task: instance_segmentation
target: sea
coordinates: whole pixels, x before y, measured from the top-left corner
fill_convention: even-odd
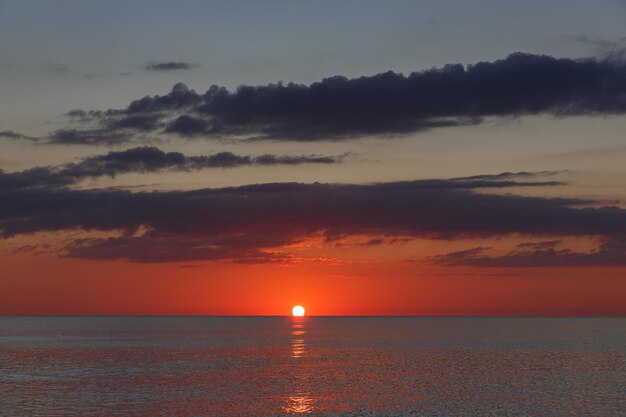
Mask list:
[[[154,417],[159,416],[420,416],[429,417],[573,416],[626,417],[626,318],[337,317],[0,317],[0,417],[120,416]]]

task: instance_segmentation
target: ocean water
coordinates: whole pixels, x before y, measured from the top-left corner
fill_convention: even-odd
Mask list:
[[[0,416],[103,416],[281,416],[296,415],[327,416],[525,416],[577,416],[626,417],[626,318],[395,318],[307,317],[303,319],[248,317],[113,318],[23,317],[0,319]]]

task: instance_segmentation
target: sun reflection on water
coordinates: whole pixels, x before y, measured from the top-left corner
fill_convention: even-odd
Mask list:
[[[299,358],[303,356],[305,352],[305,346],[304,339],[295,339],[292,341],[291,350],[291,357],[294,358]]]
[[[287,397],[283,408],[284,412],[291,414],[300,414],[311,413],[315,410],[314,401],[306,388],[307,374],[302,372],[304,363],[300,362],[306,354],[306,348],[305,337],[306,333],[303,318],[296,317],[292,323],[291,336],[292,334],[290,357],[295,360],[292,364],[295,368],[295,372],[296,378],[293,384],[294,390],[293,394]]]
[[[298,319],[298,321],[292,323],[292,329],[291,333],[293,337],[291,344],[291,358],[298,358],[302,357],[305,353],[306,344],[305,343],[304,336],[306,333],[302,319]]]
[[[284,407],[284,411],[290,413],[310,413],[314,410],[312,398],[306,393],[298,393],[288,397],[286,406]]]

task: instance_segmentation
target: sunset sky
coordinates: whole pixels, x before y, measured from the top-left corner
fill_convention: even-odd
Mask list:
[[[543,2],[461,1],[163,2],[0,1],[0,314],[283,315],[298,303],[311,315],[625,315],[626,303],[626,2],[563,1]]]

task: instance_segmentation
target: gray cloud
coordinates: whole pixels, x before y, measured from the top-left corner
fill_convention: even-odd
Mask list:
[[[577,35],[570,38],[577,42],[591,47],[596,54],[606,60],[621,61],[623,62],[626,57],[626,37],[623,37],[616,40],[612,40],[600,37],[585,35]]]
[[[171,122],[168,125],[165,130],[166,133],[175,133],[184,136],[192,136],[210,133],[209,129],[211,125],[210,121],[186,115],[181,115]]]
[[[89,114],[85,111],[80,109],[75,109],[65,113],[65,116],[72,120],[85,121],[90,120]]]
[[[198,66],[197,64],[182,62],[166,61],[168,62],[152,62],[144,66],[144,69],[150,71],[171,71],[186,70],[190,70]]]
[[[8,189],[42,187],[63,187],[77,183],[87,178],[106,176],[113,177],[117,175],[131,172],[138,173],[168,171],[189,171],[213,168],[231,168],[256,165],[266,166],[273,165],[322,164],[333,164],[342,162],[346,155],[334,156],[302,155],[294,156],[266,154],[257,156],[238,155],[230,152],[221,152],[210,155],[188,156],[178,152],[165,152],[155,147],[138,147],[122,151],[113,151],[103,155],[99,155],[86,158],[77,163],[70,163],[54,167],[37,167],[17,172],[7,173],[0,170],[0,189]]]
[[[53,75],[59,77],[64,77],[68,76],[71,72],[70,68],[65,64],[54,62],[46,62],[43,64],[48,72]]]
[[[557,115],[606,114],[626,112],[626,65],[614,61],[557,59],[552,57],[524,54],[514,54],[505,59],[493,62],[483,62],[467,67],[458,64],[436,69],[404,75],[391,72],[360,78],[331,77],[308,86],[295,84],[274,84],[256,87],[243,86],[232,92],[215,85],[201,96],[179,85],[169,95],[140,99],[121,111],[128,114],[177,110],[184,110],[188,113],[176,119],[167,126],[166,131],[186,135],[253,135],[260,137],[306,140],[341,138],[369,134],[407,133],[437,127],[479,123],[482,117],[499,116],[515,116],[545,113]]]
[[[282,83],[259,86],[242,86],[233,91],[214,85],[201,95],[179,83],[166,95],[147,96],[132,102],[125,108],[96,111],[74,110],[70,116],[99,121],[98,131],[72,132],[69,140],[59,140],[57,133],[50,136],[51,143],[111,143],[132,139],[136,133],[173,134],[208,138],[231,137],[259,140],[266,139],[305,141],[349,139],[366,135],[399,135],[437,128],[481,123],[485,118],[546,114],[559,117],[587,115],[620,115],[626,113],[626,65],[622,59],[612,58],[578,60],[531,54],[515,53],[504,59],[470,65],[452,64],[439,68],[405,75],[391,72],[349,79],[341,76],[330,77],[309,85]]]
[[[129,142],[132,137],[131,133],[116,130],[108,129],[78,130],[74,129],[60,129],[52,133],[45,139],[37,139],[41,142],[45,142],[55,144],[90,145],[102,144],[113,145]]]
[[[132,115],[116,119],[110,120],[106,122],[106,129],[110,131],[116,131],[120,129],[129,129],[137,131],[146,132],[154,130],[159,126],[159,120],[163,117],[158,114],[140,114],[138,115]]]
[[[0,131],[0,138],[5,138],[15,140],[28,140],[35,141],[39,139],[34,137],[29,136],[10,130],[6,130],[4,131]]]

